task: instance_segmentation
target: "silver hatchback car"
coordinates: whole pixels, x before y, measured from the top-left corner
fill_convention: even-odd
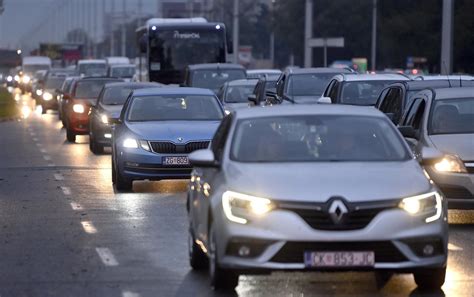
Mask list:
[[[225,118],[216,133],[209,149],[194,152],[189,158],[194,168],[189,188],[187,205],[190,223],[189,234],[189,252],[191,265],[195,270],[209,267],[211,283],[216,289],[230,289],[238,285],[238,275],[284,270],[327,271],[372,270],[401,273],[413,273],[419,288],[439,288],[444,283],[447,259],[448,226],[446,205],[443,197],[415,158],[394,125],[380,112],[372,108],[336,105],[303,106],[292,106],[238,110]],[[438,162],[443,155],[435,149],[427,149],[422,152],[424,164]]]

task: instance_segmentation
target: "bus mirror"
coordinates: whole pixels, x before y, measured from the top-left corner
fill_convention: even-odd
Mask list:
[[[227,45],[228,53],[228,54],[232,54],[234,53],[233,50],[233,43],[232,41],[228,39]]]
[[[140,38],[139,42],[139,46],[140,50],[141,53],[145,53],[147,52],[147,48],[148,42],[147,43],[148,35],[149,34],[145,34]]]

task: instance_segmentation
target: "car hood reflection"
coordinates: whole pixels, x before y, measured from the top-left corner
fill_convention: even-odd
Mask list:
[[[458,155],[461,159],[465,161],[469,161],[474,160],[474,134],[451,134],[449,135],[431,135],[430,137],[436,148],[443,152]]]

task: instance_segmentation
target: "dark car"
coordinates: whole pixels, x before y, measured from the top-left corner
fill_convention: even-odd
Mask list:
[[[405,81],[392,84],[385,88],[381,93],[376,103],[375,107],[383,112],[396,124],[398,124],[407,106],[409,106],[412,101],[415,94],[425,89],[430,88],[436,89],[441,88],[468,86],[474,86],[474,81],[468,81],[450,80],[444,79],[446,80],[425,80]]]
[[[262,77],[260,77],[256,85],[252,94],[250,94],[248,98],[249,102],[249,106],[259,106],[266,102],[268,95],[274,95],[276,92],[276,86],[279,76],[280,75],[265,75]]]
[[[187,88],[153,88],[134,91],[124,105],[120,119],[113,130],[112,143],[112,179],[118,191],[128,191],[132,189],[133,180],[189,179],[192,169],[188,159],[188,154],[196,150],[207,148],[214,134],[224,115],[223,108],[219,100],[213,92],[207,89]]]
[[[71,93],[65,95],[63,105],[63,118],[65,123],[67,140],[74,143],[76,139],[76,135],[87,135],[89,132],[89,116],[91,107],[95,104],[102,89],[105,84],[115,82],[123,82],[123,80],[110,78],[81,78],[73,82]]]
[[[339,74],[332,78],[324,91],[321,99],[326,99],[334,104],[358,105],[365,106],[374,106],[382,90],[390,84],[403,81],[409,81],[410,79],[401,74],[363,74],[359,75],[349,74]]]
[[[347,69],[329,68],[311,68],[295,69],[291,68],[284,71],[278,80],[276,88],[276,96],[269,97],[265,104],[269,106],[271,105],[282,104],[283,102],[300,103],[317,103],[317,101],[323,92],[328,82],[336,75],[342,73],[351,73],[351,71]]]
[[[225,111],[227,114],[236,109],[237,108],[248,107],[248,97],[254,90],[258,80],[254,79],[242,79],[224,83],[224,84],[221,88],[217,94],[218,97],[224,105]]]
[[[129,96],[134,90],[146,88],[154,88],[162,86],[160,83],[132,83],[128,82],[126,83],[114,83],[106,84],[102,90],[95,105],[91,108],[89,135],[90,141],[90,150],[95,154],[100,154],[104,152],[104,146],[111,146],[112,130],[112,126],[120,116],[122,108]]]
[[[65,80],[65,76],[53,76],[47,76],[41,96],[38,96],[37,105],[42,105],[42,113],[45,114],[49,109],[54,110],[58,110],[58,102],[59,90],[63,84]]]
[[[187,87],[201,88],[210,89],[216,93],[217,93],[220,87],[226,82],[246,78],[246,71],[243,66],[236,64],[224,64],[217,63],[213,64],[205,64],[189,65],[185,71],[185,80],[182,86]]]

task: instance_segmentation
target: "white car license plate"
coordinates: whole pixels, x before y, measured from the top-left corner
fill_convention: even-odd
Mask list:
[[[163,157],[162,161],[163,165],[189,165],[189,161],[188,157],[181,156],[179,157]]]
[[[304,256],[305,258],[305,265],[308,267],[368,267],[373,267],[375,263],[375,256],[373,251],[358,251],[356,252],[306,252]]]

